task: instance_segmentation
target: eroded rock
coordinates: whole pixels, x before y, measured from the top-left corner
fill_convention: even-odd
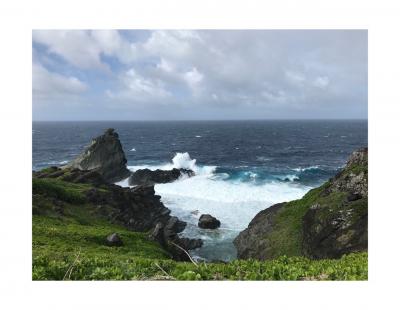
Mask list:
[[[126,167],[127,161],[120,142],[118,134],[111,128],[106,130],[104,134],[92,140],[91,144],[74,160],[65,166],[67,168],[75,168],[81,170],[97,171],[107,182],[116,182],[128,177],[130,175],[130,171]]]
[[[209,214],[202,214],[199,219],[198,224],[198,225],[200,228],[209,229],[214,229],[219,228],[221,224],[219,220]]]

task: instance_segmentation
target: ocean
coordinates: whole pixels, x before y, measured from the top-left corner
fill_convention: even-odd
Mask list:
[[[188,237],[203,239],[204,244],[202,248],[194,250],[191,254],[197,258],[228,261],[236,258],[236,251],[232,242],[241,230],[245,229],[253,217],[260,211],[276,203],[300,198],[312,188],[320,185],[338,172],[345,164],[352,151],[368,145],[368,125],[366,120],[317,120],[278,121],[187,121],[165,122],[33,122],[33,156],[32,161],[33,171],[54,165],[62,165],[73,159],[90,143],[91,139],[103,133],[105,129],[112,127],[118,132],[128,161],[128,168],[133,171],[142,168],[158,169],[187,168],[194,170],[197,175],[191,178],[183,178],[172,183],[155,185],[155,190],[165,205],[172,210],[172,214],[189,223],[182,234]],[[198,218],[204,213],[208,213],[218,218],[221,222],[221,228],[214,231],[204,230],[197,227]],[[127,180],[117,183],[122,186],[127,186]]]

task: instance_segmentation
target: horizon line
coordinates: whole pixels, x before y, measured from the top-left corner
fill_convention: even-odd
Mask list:
[[[32,120],[32,122],[190,122],[213,121],[222,121],[220,122],[227,121],[368,121],[368,118],[308,118],[310,119],[304,118],[278,118],[274,119],[269,119],[173,119],[169,120],[153,119],[147,119],[141,120],[137,119],[125,120],[105,119],[95,120]]]

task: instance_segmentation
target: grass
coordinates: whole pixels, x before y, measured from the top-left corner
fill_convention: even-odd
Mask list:
[[[278,257],[282,255],[293,256],[302,256],[301,245],[302,218],[309,208],[316,200],[323,189],[322,187],[309,191],[302,199],[296,200],[286,203],[282,209],[278,211],[275,222],[275,227],[272,233],[267,236],[268,244],[270,244],[269,255],[272,257]]]
[[[91,188],[91,186],[87,184],[80,184],[65,182],[60,180],[54,179],[48,179],[44,178],[42,179],[36,178],[32,178],[32,189],[34,193],[43,195],[71,203],[77,203],[77,204],[85,202],[86,200],[83,192]]]
[[[191,263],[176,262],[169,259],[166,253],[156,244],[149,241],[144,234],[125,231],[114,227],[96,225],[95,227],[71,223],[63,223],[63,221],[34,216],[33,243],[33,259],[32,276],[33,280],[153,280],[161,279],[178,280],[362,280],[367,279],[367,253],[352,254],[337,260],[312,260],[302,257],[289,257],[283,256],[271,261],[237,260],[226,264],[222,263],[202,263],[197,267]],[[105,237],[112,232],[118,232],[125,244],[120,247],[109,247],[104,244]]]
[[[62,219],[45,216],[33,216],[33,240],[32,247],[33,255],[32,280],[158,280],[162,279],[175,280],[363,280],[367,279],[367,253],[356,253],[345,256],[337,260],[312,260],[302,257],[292,257],[282,256],[274,260],[261,262],[256,260],[236,260],[229,263],[200,263],[198,267],[191,263],[177,262],[170,259],[168,254],[156,243],[148,239],[145,233],[130,232],[120,226],[114,226],[98,220],[91,225],[82,225],[77,220],[69,218]],[[110,247],[105,244],[105,239],[107,235],[117,231],[124,243],[122,247]]]
[[[276,259],[268,261],[246,260],[236,260],[229,263],[201,263],[197,266],[191,263],[173,261],[165,250],[157,243],[149,239],[146,233],[132,232],[120,226],[110,224],[106,217],[102,216],[95,205],[88,203],[83,193],[92,187],[88,184],[76,184],[54,179],[41,179],[33,178],[33,185],[32,272],[32,280],[238,280],[367,280],[368,260],[367,253],[354,253],[337,260],[312,260],[299,256],[299,236],[296,232],[301,224],[298,220],[306,210],[306,206],[317,198],[321,189],[310,191],[303,199],[288,203],[289,208],[284,208],[277,223],[280,232],[276,236]],[[105,244],[106,236],[115,232],[119,234],[123,242],[123,247],[110,247]]]

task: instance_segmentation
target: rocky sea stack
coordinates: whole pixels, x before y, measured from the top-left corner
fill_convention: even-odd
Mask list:
[[[80,170],[89,170],[98,172],[107,182],[116,182],[128,177],[130,173],[126,166],[127,161],[118,135],[113,128],[108,128],[104,134],[92,140],[91,144],[73,161],[65,166],[68,168],[76,168]]]
[[[238,252],[238,257],[242,259],[254,258],[262,260],[275,258],[281,255],[294,256],[304,255],[313,258],[338,258],[345,254],[353,252],[366,251],[368,247],[368,148],[363,148],[352,153],[344,169],[331,179],[321,186],[308,192],[302,199],[276,204],[258,213],[253,219],[245,230],[241,232],[234,242]]]

